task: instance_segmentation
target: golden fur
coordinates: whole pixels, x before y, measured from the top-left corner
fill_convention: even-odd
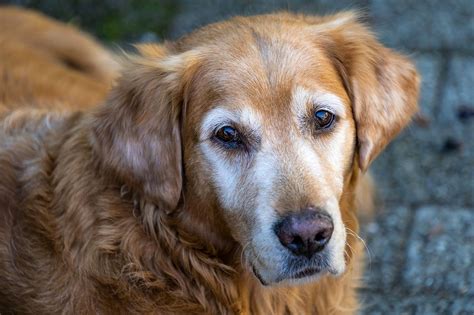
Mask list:
[[[382,46],[351,12],[323,18],[281,13],[247,18],[239,17],[203,28],[171,44],[140,46],[138,55],[125,57],[121,76],[102,106],[83,112],[71,109],[96,103],[113,78],[113,70],[103,69],[101,58],[90,57],[98,47],[90,45],[75,63],[92,62],[92,68],[79,75],[98,86],[97,92],[85,103],[66,97],[53,81],[41,86],[50,96],[34,92],[25,103],[65,102],[62,110],[26,109],[4,112],[0,127],[0,313],[84,314],[352,314],[359,308],[356,293],[363,255],[357,235],[358,225],[355,209],[357,185],[361,178],[359,167],[365,169],[390,140],[405,126],[417,108],[418,75],[408,60]],[[239,72],[250,62],[259,62],[245,50],[267,41],[291,43],[295,49],[318,54],[317,71],[309,67],[291,74],[307,83],[322,86],[339,96],[347,107],[349,132],[358,138],[344,149],[344,179],[338,205],[348,234],[345,246],[346,271],[338,277],[323,275],[319,280],[299,285],[262,286],[242,258],[243,247],[239,239],[250,224],[230,218],[221,205],[219,192],[206,182],[206,174],[212,171],[197,150],[198,135],[196,129],[218,96],[215,68]],[[266,88],[250,90],[268,79],[254,66],[247,74],[254,79],[246,95],[256,110],[272,123],[287,115],[284,105],[270,109],[261,101]],[[17,77],[11,83],[0,81],[4,107],[11,108],[23,97],[19,84],[35,86],[43,81],[34,74],[31,78]],[[286,104],[290,90],[286,72],[271,80],[277,66],[286,69],[282,59],[280,65],[267,62],[268,78],[279,87],[271,98],[277,104]],[[33,53],[30,46],[23,46],[25,53],[17,63],[0,59],[2,71],[13,71]],[[75,71],[67,68],[53,74],[62,83]],[[293,201],[284,183],[280,190],[283,205]],[[48,54],[57,51],[42,38],[37,44]],[[237,80],[225,82],[232,85],[233,100],[241,96]],[[85,84],[77,88],[82,96],[95,93]],[[18,40],[19,45],[29,45],[28,29]],[[61,27],[55,36],[61,38],[73,30]],[[12,40],[0,26],[0,38],[8,43]],[[44,71],[58,64],[38,62]],[[10,46],[1,46],[0,53],[9,55]],[[261,51],[273,53],[271,45]],[[24,14],[14,11],[0,14]]]

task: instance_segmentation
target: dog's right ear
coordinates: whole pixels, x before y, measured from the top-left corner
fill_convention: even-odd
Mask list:
[[[137,46],[140,56],[127,56],[123,66],[122,75],[117,84],[112,90],[106,104],[97,110],[92,123],[92,143],[103,170],[119,179],[122,183],[128,185],[148,200],[156,204],[159,208],[169,212],[175,209],[179,201],[182,187],[182,173],[180,123],[184,94],[198,60],[198,54],[191,51],[172,55],[165,47],[153,45]]]

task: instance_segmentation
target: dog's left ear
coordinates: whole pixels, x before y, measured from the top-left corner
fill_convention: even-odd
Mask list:
[[[413,115],[418,109],[419,77],[415,68],[408,58],[394,52],[380,44],[368,29],[360,22],[357,14],[349,12],[330,17],[326,17],[319,21],[317,28],[322,42],[345,84],[346,89],[351,99],[356,123],[359,148],[359,166],[362,170],[366,170],[370,164],[385,147],[408,123]]]
[[[138,56],[127,56],[123,64],[122,75],[117,84],[112,90],[106,104],[99,108],[92,121],[92,143],[102,170],[113,176],[165,211],[170,212],[176,208],[180,198],[182,189],[182,174],[181,121],[185,91],[190,80],[198,58],[196,52],[188,52],[173,54],[163,47],[154,45],[137,46],[140,53]]]

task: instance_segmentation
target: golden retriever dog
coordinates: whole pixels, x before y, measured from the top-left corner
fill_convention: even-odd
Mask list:
[[[363,255],[358,234],[356,198],[368,183],[359,188],[363,172],[394,136],[406,125],[417,110],[419,80],[415,67],[408,59],[381,45],[354,12],[322,17],[283,13],[234,18],[202,28],[174,42],[138,46],[137,53],[123,57],[120,75],[103,104],[87,110],[11,110],[3,115],[0,126],[0,313],[43,314],[352,314],[359,308],[356,293]],[[102,70],[101,57],[89,59],[94,48],[82,56]],[[52,83],[51,89],[61,102],[68,86],[59,89]],[[68,82],[58,71],[56,80]],[[93,93],[84,86],[80,93]],[[12,87],[21,93],[21,86]]]

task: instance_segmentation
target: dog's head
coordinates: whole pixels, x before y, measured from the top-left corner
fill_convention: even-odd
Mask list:
[[[242,248],[244,257],[263,284],[306,281],[328,272],[337,275],[345,271],[346,221],[342,207],[342,200],[350,194],[347,189],[358,167],[364,170],[394,136],[406,125],[417,108],[418,78],[415,68],[408,60],[382,46],[351,12],[324,18],[299,16],[284,13],[235,19],[206,27],[168,46],[141,46],[141,57],[130,57],[122,78],[105,107],[98,113],[94,130],[96,148],[104,159],[103,165],[163,211],[173,212],[180,203],[180,216],[188,219],[187,228],[201,235],[213,235],[216,243],[231,239]]]

